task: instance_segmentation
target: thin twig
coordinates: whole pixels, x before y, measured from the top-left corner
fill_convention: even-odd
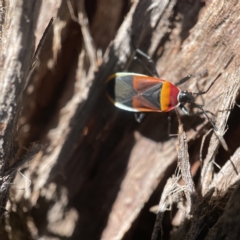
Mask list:
[[[46,37],[49,31],[50,27],[51,27],[54,20],[54,18],[51,18],[43,34],[41,39],[40,40],[36,50],[33,57],[32,64],[31,68],[34,67],[35,64],[38,59],[39,55],[39,54],[44,43],[45,43]]]
[[[70,15],[71,19],[75,22],[79,23],[78,20],[79,19],[75,16],[71,1],[70,0],[66,0]]]
[[[215,188],[220,192],[224,192],[232,185],[238,181],[239,181],[240,177],[239,172],[240,174],[240,160],[239,162],[240,156],[240,148],[238,148],[228,161],[225,164],[217,174],[215,175],[210,187],[210,188],[214,187]]]
[[[35,143],[32,146],[25,155],[21,158],[9,168],[4,171],[4,175],[5,177],[11,175],[18,170],[21,166],[28,161],[32,160],[35,155],[40,152],[43,148],[43,146]]]
[[[207,155],[206,158],[203,163],[203,167],[201,173],[201,187],[202,195],[209,191],[209,188],[211,184],[213,177],[214,173],[214,169],[213,165],[219,146],[219,135],[222,139],[224,137],[222,137],[225,132],[226,127],[228,118],[229,118],[230,113],[229,109],[231,109],[234,107],[236,96],[240,87],[239,80],[240,69],[239,68],[231,75],[230,76],[226,75],[227,82],[227,86],[224,87],[224,92],[221,103],[220,108],[226,111],[223,111],[218,113],[218,122],[217,126],[219,130],[216,137],[216,132],[212,136],[210,142],[209,150]]]
[[[151,238],[151,240],[155,240],[158,239],[158,235],[161,234],[161,238],[163,234],[162,223],[163,216],[165,211],[169,209],[169,207],[168,207],[173,201],[173,199],[171,203],[170,202],[168,199],[170,199],[170,197],[175,195],[180,192],[183,191],[183,187],[182,189],[177,183],[179,180],[179,178],[175,177],[171,177],[173,178],[169,178],[164,188],[159,204],[156,218],[153,231]]]
[[[89,23],[87,15],[85,9],[84,5],[84,1],[78,1],[77,5],[78,13],[78,17],[75,16],[73,8],[70,0],[67,0],[67,3],[70,15],[72,20],[80,25],[82,34],[83,36],[84,43],[86,50],[86,55],[88,56],[90,63],[89,75],[88,80],[92,78],[94,72],[97,64],[97,55],[90,32],[89,27]]]
[[[90,32],[89,28],[89,24],[87,16],[84,5],[84,1],[82,0],[83,1],[78,1],[78,21],[81,27],[81,29],[83,36],[85,46],[87,54],[89,58],[91,68],[95,69],[96,65],[96,50],[94,46],[92,38]]]
[[[203,137],[201,143],[200,152],[199,156],[200,154],[199,159],[200,157],[201,167],[202,165],[203,160],[202,157],[203,147],[207,136],[210,134],[213,129],[211,128]]]
[[[191,168],[189,160],[188,147],[186,139],[186,135],[184,131],[183,130],[183,126],[180,119],[179,113],[176,111],[178,119],[179,124],[178,139],[179,144],[178,153],[178,161],[181,172],[182,177],[184,182],[186,186],[184,191],[188,202],[189,204],[189,209],[187,213],[188,215],[195,205],[197,196],[196,191],[191,172]]]
[[[46,37],[49,31],[50,27],[51,27],[54,20],[54,18],[51,18],[42,36],[36,49],[34,53],[34,56],[33,56],[30,68],[28,72],[26,81],[24,89],[26,89],[29,84],[29,79],[31,75],[35,68],[37,61],[38,61],[40,52],[44,43],[45,43]]]

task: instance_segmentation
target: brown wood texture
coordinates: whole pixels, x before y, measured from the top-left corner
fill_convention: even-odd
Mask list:
[[[240,239],[239,224],[239,173],[240,159],[239,155],[240,117],[239,99],[240,79],[240,37],[240,3],[236,0],[203,1],[175,0],[130,0],[44,1],[4,1],[0,2],[1,13],[0,68],[1,135],[0,148],[0,202],[2,222],[0,230],[0,239],[63,239],[110,240],[151,239]],[[174,83],[189,74],[195,75],[180,88],[195,92],[206,90],[216,76],[221,75],[209,92],[196,99],[215,121],[218,131],[207,133],[211,126],[203,115],[186,116],[172,112],[172,133],[179,133],[179,137],[168,138],[167,113],[148,113],[140,124],[135,121],[133,113],[116,109],[107,99],[105,93],[105,81],[112,73],[124,71],[146,73],[142,66],[132,59],[135,55],[133,46],[137,46],[155,60],[158,73],[161,77]],[[48,32],[37,61],[32,57],[52,16],[54,21]],[[230,151],[225,151],[218,140],[223,136]],[[200,111],[190,104],[186,106],[191,113]],[[158,204],[156,214],[148,210]]]

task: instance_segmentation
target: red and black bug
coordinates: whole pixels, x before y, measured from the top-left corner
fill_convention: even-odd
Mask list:
[[[167,81],[160,79],[139,74],[133,73],[116,73],[108,78],[106,85],[107,93],[110,100],[118,107],[125,110],[136,112],[167,112],[179,105],[178,94],[179,96],[180,89],[171,83]]]
[[[177,107],[181,108],[185,114],[189,115],[187,110],[184,105],[187,103],[191,103],[198,107],[207,118],[213,127],[216,132],[217,130],[216,126],[203,108],[195,102],[196,96],[204,94],[209,91],[209,90],[221,74],[218,75],[216,79],[212,82],[207,90],[203,92],[195,93],[189,92],[186,90],[181,90],[175,85],[168,81],[159,78],[152,59],[140,50],[138,48],[137,52],[146,58],[147,58],[150,63],[153,64],[154,74],[158,76],[158,78],[141,74],[124,72],[115,74],[109,77],[106,82],[106,87],[107,95],[110,100],[115,106],[124,110],[135,112],[168,112]],[[179,81],[178,85],[179,84],[183,83],[191,77],[189,74],[188,76]]]

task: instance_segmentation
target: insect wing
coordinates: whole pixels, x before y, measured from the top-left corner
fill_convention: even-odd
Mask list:
[[[161,90],[162,86],[165,81],[161,79],[151,77],[144,75],[132,73],[116,73],[107,79],[106,86],[107,94],[110,100],[118,107],[125,110],[136,112],[142,111],[145,112],[153,111],[157,112],[161,112],[160,103]]]

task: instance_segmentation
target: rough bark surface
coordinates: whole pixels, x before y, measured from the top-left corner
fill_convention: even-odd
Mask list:
[[[200,1],[178,0],[110,0],[67,1],[57,0],[41,1],[1,0],[0,5],[0,181],[0,212],[1,216],[0,239],[84,239],[88,240],[173,239],[240,239],[239,225],[240,219],[239,209],[240,133],[240,108],[237,104],[240,100],[240,54],[240,4],[238,0]],[[180,88],[195,92],[205,90],[217,76],[221,75],[209,92],[196,99],[215,121],[218,131],[207,133],[211,126],[203,115],[187,116],[172,113],[172,132],[179,132],[178,138],[168,138],[166,113],[148,113],[140,124],[136,122],[132,113],[116,109],[105,96],[105,81],[112,73],[124,71],[146,73],[142,66],[133,60],[134,54],[133,45],[150,55],[156,63],[157,71],[161,77],[174,83],[189,74],[195,75]],[[34,54],[52,16],[54,20],[36,61]],[[225,151],[220,143],[221,135],[225,139],[229,150]],[[191,113],[199,111],[190,104],[186,106]]]

